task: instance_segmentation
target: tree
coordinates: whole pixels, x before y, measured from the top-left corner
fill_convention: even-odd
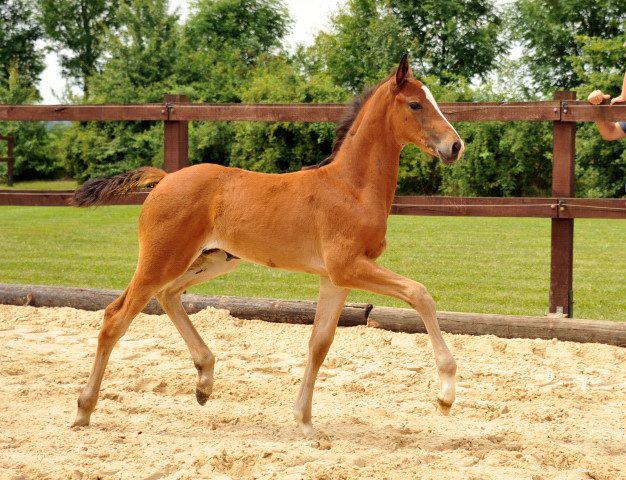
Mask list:
[[[191,5],[189,17],[185,25],[176,74],[177,81],[193,101],[240,103],[250,83],[249,75],[259,66],[271,61],[281,48],[283,39],[291,23],[290,17],[282,1],[276,0],[195,0]],[[235,125],[230,122],[192,122],[189,129],[189,151],[190,163],[206,162],[229,165],[235,140]]]
[[[592,122],[579,125],[577,132],[576,159],[577,195],[589,197],[618,197],[624,195],[624,180],[626,169],[626,149],[623,141],[611,142],[604,141],[598,133],[596,126]],[[626,67],[626,50],[623,46],[623,38],[616,37],[612,38],[577,36],[576,40],[582,52],[580,56],[571,59],[574,71],[581,83],[578,89],[578,98],[586,99],[589,93],[597,88],[614,97],[620,94]]]
[[[107,59],[101,67],[101,72],[90,77],[90,89],[88,100],[95,103],[141,103],[162,102],[164,92],[176,91],[175,74],[179,54],[180,28],[177,23],[177,15],[169,15],[167,0],[131,0],[120,7],[117,30],[108,32],[106,40],[102,45],[107,47]],[[66,133],[62,143],[64,148],[68,173],[80,180],[113,175],[147,164],[163,165],[163,130],[161,122],[90,122],[86,124],[76,124]]]
[[[512,38],[518,42],[523,49],[523,61],[527,66],[536,88],[546,95],[557,89],[575,89],[582,84],[581,71],[575,68],[575,60],[584,54],[584,37],[608,39],[619,38],[623,42],[626,31],[626,2],[610,0],[561,0],[557,1],[537,0],[516,0],[509,5],[507,14]]]
[[[485,79],[493,69],[495,60],[507,50],[501,34],[504,23],[492,0],[387,0],[392,14],[398,17],[401,25],[416,41],[412,52],[422,74],[435,76],[445,83],[460,76],[469,80],[475,77]]]
[[[59,53],[59,59],[63,74],[76,82],[82,90],[85,97],[89,91],[89,78],[97,72],[103,60],[104,47],[103,42],[106,33],[116,25],[117,15],[119,7],[119,0],[41,0],[41,17],[45,32],[48,38]]]
[[[278,0],[199,0],[194,3],[187,23],[183,26],[178,25],[176,16],[168,15],[167,0],[129,0],[121,6],[115,29],[110,29],[105,42],[100,43],[101,48],[106,48],[106,56],[97,71],[87,78],[90,84],[89,101],[100,103],[124,103],[161,102],[164,93],[186,93],[193,102],[240,102],[249,82],[247,77],[258,65],[271,60],[278,51],[289,23],[288,12]],[[107,176],[147,164],[163,165],[162,124],[147,122],[91,122],[87,124],[77,124],[67,131],[62,143],[68,173],[82,180],[99,176]],[[235,132],[232,123],[192,122],[189,129],[190,163],[209,162],[229,164]]]
[[[139,103],[162,102],[164,93],[170,90],[176,82],[175,77],[178,60],[181,55],[179,50],[181,34],[177,15],[168,13],[168,0],[131,0],[121,5],[116,23],[118,27],[113,31],[109,31],[102,45],[106,48],[107,60],[103,62],[100,72],[90,77],[91,87],[90,101],[96,102],[127,103]]]
[[[501,29],[501,19],[491,0],[445,0],[416,2],[412,0],[349,0],[341,11],[332,16],[330,32],[320,32],[310,53],[312,68],[327,70],[339,84],[355,92],[381,80],[407,51],[417,76],[434,76],[442,83],[454,83],[463,78],[470,79],[475,76],[485,77],[493,68],[496,57],[506,49],[498,34]]]
[[[22,0],[7,0],[0,3],[0,83],[4,83],[5,89],[12,69],[16,69],[19,73],[21,82],[33,87],[37,84],[39,76],[44,71],[43,53],[37,49],[36,44],[43,32],[40,24],[36,21],[34,13],[29,2]]]
[[[548,122],[477,122],[463,125],[459,130],[462,137],[466,143],[466,149],[462,161],[442,171],[442,180],[439,193],[444,195],[502,197],[513,196],[541,196],[550,195],[552,164],[552,125]]]
[[[374,85],[390,73],[391,69],[407,51],[411,51],[414,45],[413,39],[407,33],[398,20],[380,0],[349,0],[343,8],[330,18],[330,31],[318,33],[314,45],[303,56],[308,64],[308,72],[326,72],[340,86],[356,94],[366,87]],[[411,55],[411,61],[416,59]]]
[[[194,0],[191,5],[190,17],[187,23],[187,36],[190,42],[198,48],[205,46],[211,50],[218,52],[225,48],[237,50],[247,63],[251,63],[262,53],[269,53],[280,46],[282,40],[288,31],[291,22],[288,11],[281,0]]]
[[[334,125],[326,122],[317,123],[299,122],[237,122],[234,126],[235,135],[230,157],[229,165],[257,171],[276,173],[300,170],[302,166],[317,164],[331,153],[334,136]],[[333,84],[329,76],[324,74],[309,76],[303,74],[298,62],[289,59],[275,58],[263,65],[259,65],[250,75],[248,87],[241,97],[244,102],[255,103],[294,103],[341,102],[346,100],[346,92]]]
[[[47,129],[47,122],[30,122],[6,121],[0,123],[0,134],[5,135],[9,132],[13,132],[15,141],[14,148],[15,163],[13,172],[16,179],[25,180],[37,178],[50,178],[62,173],[62,166],[55,153],[50,147],[50,143],[55,133]],[[38,92],[31,84],[31,79],[21,76],[17,68],[11,66],[8,70],[8,79],[0,84],[0,103],[13,104],[31,104],[38,99]],[[6,169],[6,164],[0,164],[0,170],[4,173]]]

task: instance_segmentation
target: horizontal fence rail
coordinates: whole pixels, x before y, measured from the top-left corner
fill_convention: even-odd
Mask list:
[[[482,198],[401,196],[395,197],[391,212],[398,215],[512,217],[531,217],[552,219],[550,312],[572,316],[573,223],[575,218],[626,219],[626,207],[623,199],[574,199],[574,175],[576,122],[589,121],[619,121],[626,118],[626,104],[610,105],[606,103],[598,106],[575,100],[575,92],[555,92],[554,100],[534,102],[440,103],[440,109],[451,122],[516,121],[549,121],[554,123],[553,172],[552,198]],[[164,169],[169,172],[188,166],[188,122],[193,121],[322,122],[340,122],[344,115],[346,104],[236,104],[190,103],[185,95],[165,95],[163,103],[134,105],[118,104],[88,105],[44,105],[38,106],[0,105],[0,121],[162,121],[164,125]],[[0,205],[29,206],[67,206],[73,191],[0,190]],[[116,205],[138,205],[143,203],[150,191],[144,190],[121,197],[110,204]]]
[[[168,106],[164,104],[145,104],[139,105],[104,104],[100,105],[64,105],[50,106],[0,105],[0,121],[121,121],[159,121],[168,120]]]
[[[528,198],[508,197],[432,197],[410,196],[396,196],[390,213],[402,215],[439,216],[513,217],[554,218],[587,218],[626,219],[626,211],[624,200],[616,199],[541,198],[537,197]]]
[[[337,122],[342,119],[346,104],[286,104],[282,103],[264,104],[229,104],[174,102],[167,102],[160,104],[143,104],[139,105],[119,104],[84,105],[12,105],[0,104],[0,121],[201,121],[324,122]],[[439,104],[442,111],[450,121],[556,121],[569,122],[592,121],[620,121],[626,118],[626,104],[594,106],[585,101],[566,101],[512,102],[480,103],[476,102],[446,103]]]
[[[626,210],[623,199],[544,198],[538,197],[527,198],[513,197],[443,197],[395,196],[390,213],[396,215],[431,216],[517,217],[542,218],[587,218],[610,219],[626,219]],[[74,190],[0,190],[0,206],[33,206],[35,201],[40,206],[69,206]],[[125,195],[111,201],[108,205],[142,205],[151,190],[143,189]]]

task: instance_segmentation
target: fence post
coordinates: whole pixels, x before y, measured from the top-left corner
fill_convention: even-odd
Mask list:
[[[170,173],[181,169],[188,166],[188,121],[174,121],[166,120],[164,123],[164,170]],[[164,101],[170,112],[175,108],[175,104],[181,102],[187,102],[189,98],[185,95],[173,95],[165,94]]]
[[[550,304],[549,309],[551,313],[562,313],[569,317],[573,317],[573,263],[574,219],[560,218],[553,218],[552,222],[551,235],[551,268],[550,291]],[[575,193],[575,145],[576,123],[572,122],[554,121],[553,155],[552,194],[554,198],[574,197]],[[570,91],[556,91],[554,95],[554,100],[561,101],[561,114],[566,106],[563,102],[576,99],[576,92]]]

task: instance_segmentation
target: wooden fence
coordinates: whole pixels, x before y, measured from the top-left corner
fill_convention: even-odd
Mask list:
[[[626,209],[624,199],[574,199],[575,134],[577,121],[619,121],[626,118],[626,105],[607,105],[593,106],[586,102],[575,101],[575,92],[562,91],[555,93],[553,101],[492,103],[442,103],[439,107],[450,121],[552,121],[554,126],[552,196],[547,198],[485,198],[401,196],[395,198],[391,214],[502,217],[534,217],[551,219],[551,269],[549,301],[549,311],[571,317],[573,313],[572,275],[573,269],[573,231],[575,218],[626,219]],[[188,121],[265,121],[338,122],[343,114],[344,104],[193,104],[183,95],[165,95],[163,104],[118,105],[34,106],[0,105],[0,121],[164,121],[164,168],[168,173],[188,166]],[[0,190],[0,205],[66,206],[72,191]],[[142,204],[148,193],[144,191],[135,193],[119,200],[116,204]]]

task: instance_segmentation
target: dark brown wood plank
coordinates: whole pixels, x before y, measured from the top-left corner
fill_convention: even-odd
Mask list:
[[[395,196],[391,214],[401,215],[444,216],[525,217],[546,218],[593,218],[626,219],[626,199],[584,199],[570,198],[562,199],[565,205],[557,207],[559,199],[551,198],[493,198]],[[66,206],[69,199],[74,191],[26,190],[0,189],[0,205],[39,206]],[[142,204],[150,190],[146,190],[118,199],[114,205],[137,205]]]
[[[610,105],[608,101],[601,105],[592,105],[586,101],[565,100],[565,105],[563,105],[563,112],[560,121],[567,122],[603,121],[608,122],[624,121],[626,117],[626,104],[622,103],[614,105]]]
[[[170,120],[205,121],[270,121],[293,122],[299,121],[304,122],[339,122],[344,114],[345,104],[177,104],[170,110]]]
[[[390,213],[398,215],[447,216],[513,217],[556,218],[558,214],[556,206],[558,201],[553,198],[502,198],[454,197],[430,197],[408,196],[396,196]]]
[[[0,120],[47,121],[99,121],[122,120],[167,120],[180,121],[272,121],[337,122],[341,120],[345,108],[345,104],[211,104],[175,103],[169,108],[164,104],[118,105],[48,105],[42,106],[0,105]],[[544,102],[440,103],[441,111],[452,121],[549,121],[558,120],[561,116],[559,102],[548,101]]]
[[[188,121],[176,121],[166,120],[164,123],[164,170],[169,173],[185,168],[189,165],[188,156]],[[186,102],[189,98],[185,95],[165,95],[164,100],[167,104],[171,104],[170,111],[174,110],[179,102]]]
[[[72,197],[73,191],[53,191],[31,190],[0,190],[0,205],[7,206],[68,206],[70,198]]]
[[[508,102],[486,103],[441,103],[440,108],[448,120],[453,121],[554,121],[560,119],[560,103],[556,101],[545,101],[543,102]]]
[[[626,199],[594,199],[572,198],[561,199],[563,204],[559,206],[559,218],[585,218],[608,219],[626,219]]]
[[[169,112],[165,104],[141,104],[135,105],[113,104],[89,105],[0,105],[0,120],[31,121],[102,121],[125,120],[164,120],[168,119],[172,120],[193,121],[199,120],[212,121],[273,121],[338,122],[342,118],[345,104],[200,104],[186,103],[173,105]],[[564,122],[589,121],[619,121],[626,117],[626,104],[593,106],[584,101],[566,100],[564,109],[559,101],[532,102],[452,103],[440,103],[441,110],[450,121],[554,121],[560,119]]]
[[[0,206],[68,206],[70,200],[73,195],[73,190],[56,191],[46,190],[0,190]],[[149,192],[149,191],[134,192],[120,197],[106,204],[108,205],[142,205]]]
[[[182,104],[173,106],[170,112],[170,120],[209,121],[275,121],[336,122],[340,121],[344,114],[345,104]],[[539,120],[552,121],[560,118],[560,102],[547,102],[489,103],[440,103],[441,110],[450,121],[499,121],[522,120],[534,121]]]
[[[0,105],[0,121],[111,121],[115,120],[130,121],[168,120],[168,111],[164,104],[116,105],[68,105],[46,106],[18,105]]]

